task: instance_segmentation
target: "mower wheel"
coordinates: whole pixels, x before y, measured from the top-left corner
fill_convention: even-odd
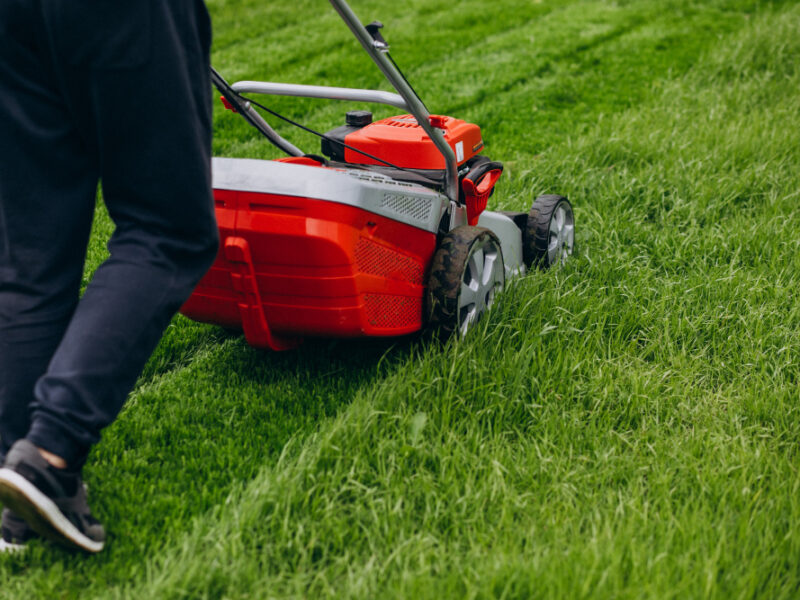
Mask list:
[[[558,195],[540,195],[534,202],[527,218],[527,225],[523,232],[523,260],[528,268],[536,266],[544,270],[555,264],[563,264],[572,253],[574,248],[574,216],[571,204],[566,197]]]
[[[462,226],[454,229],[444,236],[433,258],[426,298],[429,323],[447,336],[456,333],[461,336],[491,307],[497,293],[503,289],[505,281],[505,272],[501,245],[495,234],[483,227]]]

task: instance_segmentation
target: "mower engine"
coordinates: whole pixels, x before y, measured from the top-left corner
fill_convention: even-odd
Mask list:
[[[328,132],[322,142],[322,152],[332,160],[350,164],[373,165],[383,164],[373,157],[403,168],[425,170],[445,170],[445,159],[412,115],[402,115],[373,122],[371,112],[362,110],[347,112],[345,125]],[[460,166],[477,154],[484,146],[479,126],[452,117],[432,115],[428,118],[432,126],[440,130],[455,152],[457,162]]]

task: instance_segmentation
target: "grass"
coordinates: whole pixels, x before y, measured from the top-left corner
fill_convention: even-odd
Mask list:
[[[575,203],[579,253],[567,268],[519,280],[469,338],[441,346],[424,339],[354,342],[313,342],[292,353],[266,354],[251,349],[238,337],[176,317],[118,421],[108,429],[86,468],[94,507],[111,532],[108,551],[89,559],[37,543],[25,557],[0,559],[0,597],[241,598],[261,597],[422,598],[644,597],[649,598],[796,598],[800,593],[800,416],[797,403],[800,368],[800,212],[800,102],[800,8],[796,3],[676,0],[495,2],[490,17],[483,1],[389,3],[369,0],[353,5],[364,21],[380,16],[397,60],[433,110],[478,122],[484,128],[488,155],[508,165],[493,207],[524,210],[538,193],[560,190]],[[228,77],[368,87],[382,83],[328,7],[301,0],[290,5],[243,0],[209,1],[216,29],[213,63]],[[217,108],[215,153],[233,156],[276,156],[245,125]],[[330,129],[340,121],[343,106],[279,99],[273,105],[313,126]],[[102,260],[110,223],[99,208],[86,277]],[[294,142],[315,149],[308,137],[285,131]]]

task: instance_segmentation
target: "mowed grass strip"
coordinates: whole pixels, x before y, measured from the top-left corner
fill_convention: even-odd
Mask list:
[[[264,355],[223,332],[176,318],[120,420],[108,431],[87,473],[98,510],[114,537],[107,553],[88,561],[39,544],[27,558],[0,562],[0,596],[260,597],[325,595],[336,597],[599,595],[792,595],[797,554],[796,395],[799,315],[791,300],[797,287],[796,126],[797,11],[742,2],[605,4],[597,2],[503,3],[498,12],[522,16],[489,26],[478,3],[465,3],[451,24],[452,5],[432,2],[428,32],[440,36],[404,55],[426,5],[416,2],[398,25],[383,15],[393,8],[375,3],[354,5],[361,17],[381,16],[391,28],[397,56],[430,105],[452,107],[485,127],[491,157],[514,160],[494,204],[525,209],[534,195],[547,189],[567,192],[577,205],[580,258],[566,270],[521,281],[471,339],[443,348],[426,342],[317,344],[287,355]],[[360,51],[326,7],[301,2],[281,13],[291,37],[310,34],[309,20],[336,28],[288,49],[259,50],[272,8],[253,2],[211,3],[217,28],[215,63],[238,68],[229,76],[368,86],[378,82],[373,66],[347,57]],[[218,113],[216,150],[218,154],[271,155],[232,114]],[[324,128],[337,125],[345,106],[283,105]],[[483,66],[444,41],[469,30],[492,58]],[[471,66],[486,74],[450,97],[447,73]],[[89,270],[103,257],[102,240],[110,225],[100,218]],[[287,65],[278,78],[262,71],[263,55],[278,65]],[[331,46],[327,64],[302,53]],[[685,77],[681,77],[708,47],[720,45]],[[467,95],[485,79],[485,92]],[[502,63],[517,50],[521,60]]]
[[[565,189],[580,199],[581,255],[569,268],[519,281],[469,339],[445,346],[416,345],[405,368],[362,390],[354,403],[310,438],[287,446],[278,463],[265,469],[242,491],[195,523],[194,530],[154,562],[146,577],[122,594],[127,597],[467,597],[639,597],[794,598],[800,588],[800,518],[797,387],[800,358],[800,309],[794,300],[800,271],[797,153],[800,112],[797,102],[800,7],[756,15],[739,35],[724,41],[686,76],[667,84],[657,100],[606,119],[582,136],[550,149],[542,158],[542,170],[527,177],[528,190]]]

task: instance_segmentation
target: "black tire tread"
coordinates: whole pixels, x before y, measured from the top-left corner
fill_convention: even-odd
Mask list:
[[[428,280],[428,289],[426,295],[426,313],[430,327],[449,338],[459,327],[458,301],[462,281],[472,246],[486,239],[493,239],[500,250],[500,243],[495,234],[486,228],[471,226],[461,226],[452,230],[444,236],[434,255]]]
[[[550,222],[555,209],[560,202],[565,201],[569,204],[568,198],[557,194],[545,194],[536,198],[528,215],[527,225],[523,235],[523,260],[527,268],[537,267],[541,269],[547,269],[550,265],[547,259],[547,252],[550,235]]]

